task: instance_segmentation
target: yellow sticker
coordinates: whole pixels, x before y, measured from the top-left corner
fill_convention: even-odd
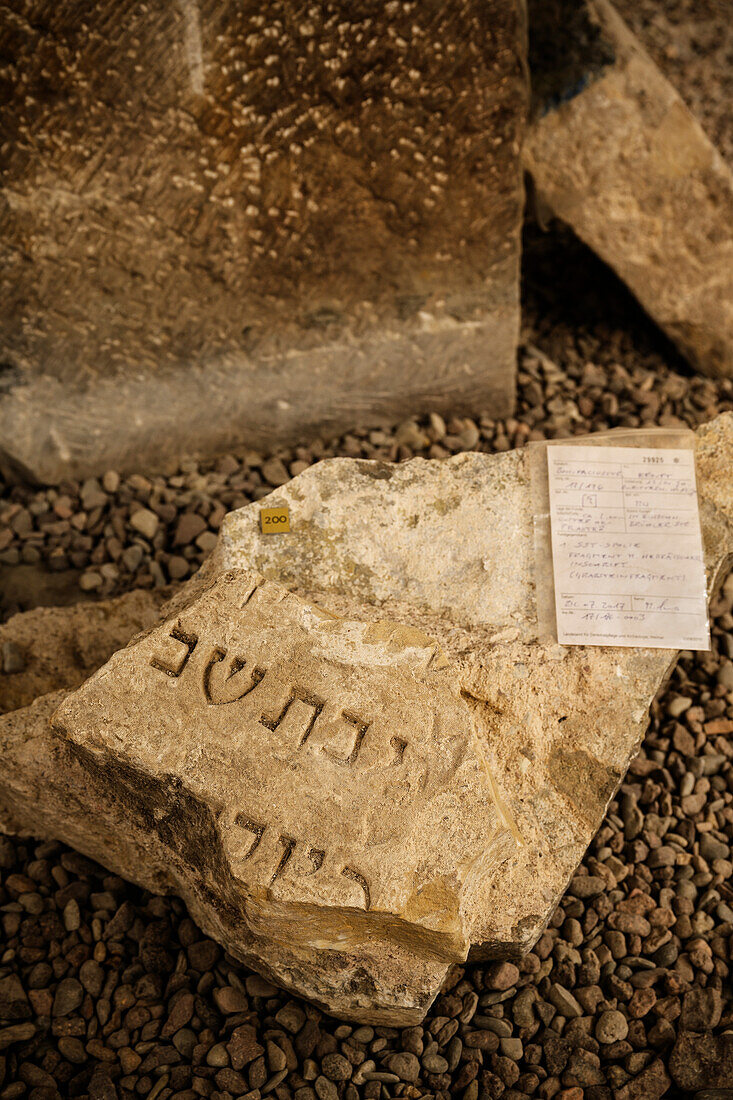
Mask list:
[[[289,509],[286,505],[282,507],[269,507],[260,509],[260,520],[262,533],[267,534],[277,534],[290,531],[290,522]]]

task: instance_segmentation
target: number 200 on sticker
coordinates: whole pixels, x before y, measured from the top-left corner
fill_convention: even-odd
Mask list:
[[[260,509],[260,520],[261,530],[263,534],[278,534],[290,531],[290,522],[289,509],[286,507],[270,507]]]

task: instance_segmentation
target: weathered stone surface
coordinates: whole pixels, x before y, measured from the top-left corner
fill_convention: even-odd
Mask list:
[[[358,1018],[415,1019],[423,1014],[450,963],[464,958],[486,884],[515,843],[495,802],[483,747],[490,733],[462,695],[452,669],[432,640],[411,628],[389,623],[349,623],[311,606],[252,572],[239,571],[223,575],[190,605],[113,656],[101,670],[61,704],[51,722],[57,734],[50,752],[63,762],[55,776],[75,773],[92,839],[95,857],[139,881],[138,861],[145,861],[144,881],[181,893],[199,922],[240,957],[334,1011]],[[16,790],[24,746],[13,745],[13,714],[4,751],[10,776],[2,790],[11,817],[27,827],[33,808],[28,789]],[[57,796],[51,830],[77,844],[81,821]],[[127,823],[111,838],[106,824],[97,832],[94,818],[100,804],[114,821]],[[40,717],[48,712],[42,699],[34,706]]]
[[[673,651],[563,647],[538,642],[533,581],[533,525],[528,452],[466,454],[440,463],[418,460],[397,466],[348,460],[327,460],[277,490],[264,503],[289,503],[291,533],[262,537],[255,505],[228,515],[209,565],[174,598],[163,623],[115,656],[77,692],[44,697],[0,720],[0,795],[10,826],[58,836],[150,889],[181,893],[200,926],[257,969],[349,1018],[399,1021],[419,1019],[452,961],[466,955],[501,956],[526,950],[539,935],[598,825],[645,729],[649,704],[675,659]],[[696,451],[708,583],[711,591],[733,555],[733,416],[727,413],[697,432]],[[257,577],[250,567],[297,588],[307,601]]]
[[[523,845],[487,890],[486,906],[472,933],[475,955],[526,951],[538,937],[599,824],[645,732],[650,703],[676,660],[674,651],[607,647],[566,647],[538,643],[534,580],[534,529],[528,451],[520,450],[496,456],[469,453],[437,463],[419,459],[397,466],[344,459],[324,461],[277,490],[264,503],[289,504],[292,532],[279,536],[261,535],[256,505],[229,514],[224,520],[217,549],[191,585],[200,585],[220,571],[248,564],[336,613],[355,618],[386,616],[414,626],[435,637],[455,665],[462,690],[493,731],[485,750],[502,797],[514,817]],[[697,431],[696,458],[709,592],[714,588],[733,555],[733,416],[727,413]]]
[[[607,0],[538,0],[530,4],[531,52],[535,115],[524,146],[523,160],[533,179],[541,203],[566,223],[625,281],[642,305],[697,368],[714,376],[733,376],[733,174],[676,92]]]
[[[439,7],[353,3],[246,3],[126,5],[100,0],[80,20],[74,0],[29,0],[19,12],[2,5],[0,46],[11,67],[0,117],[8,136],[0,201],[0,355],[4,370],[0,425],[6,464],[48,480],[220,449],[244,440],[255,447],[303,435],[318,426],[343,428],[427,409],[511,411],[519,312],[518,259],[523,194],[519,151],[528,100],[524,9],[520,0],[453,0]]]
[[[0,673],[0,714],[26,706],[39,696],[64,688],[69,690],[79,685],[137,633],[151,628],[158,620],[165,594],[158,591],[137,590],[118,598],[94,603],[82,603],[66,608],[40,608],[15,616],[0,626],[0,653],[8,647],[16,657],[16,671]]]

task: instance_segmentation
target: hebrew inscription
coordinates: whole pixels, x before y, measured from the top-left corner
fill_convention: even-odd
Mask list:
[[[169,638],[176,642],[181,643],[184,648],[172,665],[165,656],[153,656],[150,660],[151,666],[174,678],[180,677],[189,662],[198,642],[198,638],[195,634],[187,633],[178,628],[173,628],[170,633]]]
[[[213,705],[221,705],[236,702],[253,690],[264,678],[267,670],[256,667],[247,670],[247,662],[245,658],[233,657],[226,672],[226,651],[215,648],[204,670],[203,677],[203,691],[207,702]]]
[[[364,897],[360,900],[362,909],[370,910],[371,901],[369,885],[365,877],[352,867],[340,864],[329,859],[325,867],[323,862],[327,860],[327,854],[325,850],[313,847],[295,837],[275,831],[278,848],[274,850],[274,869],[269,879],[270,887],[286,870],[297,849],[303,849],[308,863],[302,862],[292,873],[301,876],[311,876],[320,872],[344,878],[357,885]],[[246,862],[255,856],[266,833],[273,831],[269,825],[255,821],[244,815],[238,815],[235,823],[252,834],[253,840],[243,857]]]
[[[254,664],[244,656],[235,656],[228,660],[227,650],[215,646],[203,670],[202,681],[203,696],[208,704],[217,706],[235,703],[243,699],[261,684],[267,674],[267,669]],[[276,715],[261,714],[259,722],[272,732],[278,731],[294,704],[302,704],[301,722],[296,744],[298,750],[307,744],[327,701],[301,686],[292,685],[281,708]],[[350,766],[355,764],[370,723],[349,710],[341,709],[340,718],[349,729],[347,750],[339,751],[326,743],[320,749],[339,765]],[[164,656],[156,655],[149,660],[152,667],[173,678],[181,677],[198,642],[198,634],[174,627],[167,638],[183,644],[186,648],[175,666],[171,667]],[[394,763],[401,763],[408,743],[399,737],[391,737],[390,743],[395,753]],[[254,588],[247,596],[246,604],[258,588]]]
[[[369,727],[369,723],[346,711],[341,712],[343,719],[354,727],[354,737],[349,754],[340,755],[328,746],[323,746],[322,751],[326,753],[339,764],[344,765],[353,765],[356,761],[365,735]]]
[[[175,805],[167,812],[179,838],[188,826],[182,806],[198,807],[190,819],[190,851],[203,853],[214,837],[221,850],[214,865],[228,868],[228,882],[245,891],[248,919],[265,929],[306,905],[310,923],[324,907],[333,914],[387,912],[443,937],[456,936],[453,903],[434,900],[458,896],[460,875],[469,875],[474,849],[481,854],[502,830],[472,732],[473,712],[461,697],[445,661],[434,662],[436,643],[415,630],[335,619],[248,570],[223,575],[176,616],[112,657],[111,672],[104,669],[59,709],[59,722],[92,753],[121,755],[135,791],[176,790]],[[300,934],[340,945],[336,927],[293,930],[288,919],[279,933],[285,942]],[[442,885],[421,895],[434,879]]]
[[[302,747],[306,743],[312,732],[316,721],[325,706],[325,700],[302,688],[292,687],[289,695],[278,716],[273,718],[263,714],[260,718],[260,723],[273,732],[278,729],[288,713],[292,705],[297,701],[301,702],[307,708],[312,708],[312,713],[299,739],[298,747]]]

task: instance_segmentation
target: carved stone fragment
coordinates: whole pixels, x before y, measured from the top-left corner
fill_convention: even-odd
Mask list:
[[[398,465],[343,459],[322,461],[264,499],[263,504],[288,504],[292,532],[275,537],[260,534],[257,504],[231,513],[224,519],[217,548],[191,587],[222,571],[246,563],[334,612],[349,617],[386,617],[415,626],[436,638],[454,666],[463,693],[492,729],[485,751],[503,799],[513,816],[523,843],[490,886],[471,936],[475,956],[527,951],[541,932],[593,836],[645,733],[649,705],[674,664],[676,651],[635,648],[567,647],[539,642],[534,579],[535,526],[527,449],[494,456],[468,453],[440,462],[417,459]],[[696,432],[696,461],[708,589],[711,593],[733,557],[733,415],[727,412]]]
[[[453,960],[522,953],[537,939],[586,849],[645,731],[649,705],[676,659],[674,650],[558,646],[538,639],[534,582],[534,522],[528,451],[396,465],[340,459],[322,462],[271,494],[262,505],[289,505],[292,531],[273,537],[259,532],[259,503],[229,514],[208,565],[173,598],[162,623],[121,650],[72,695],[57,692],[0,718],[0,797],[7,827],[60,837],[138,883],[182,895],[201,927],[258,970],[346,1018],[397,1023],[420,1020]],[[696,459],[708,588],[712,592],[733,557],[733,415],[725,414],[696,432]]]
[[[412,628],[390,623],[347,622],[317,609],[253,572],[224,573],[188,606],[114,655],[100,671],[64,700],[52,718],[57,753],[69,761],[92,797],[87,814],[94,829],[94,800],[126,824],[114,843],[98,851],[104,862],[135,879],[139,853],[187,902],[201,924],[241,958],[338,1013],[399,1021],[419,1017],[434,996],[447,965],[465,958],[478,899],[515,843],[495,800],[483,750],[489,735],[482,718],[462,696],[453,671],[433,641]]]
[[[118,598],[96,602],[84,602],[68,607],[42,607],[15,616],[0,626],[0,647],[10,646],[18,656],[17,670],[0,676],[0,714],[26,706],[39,696],[64,688],[68,690],[78,686],[136,633],[151,628],[159,618],[164,598],[170,595],[169,591],[137,589]]]
[[[563,221],[621,277],[647,311],[696,368],[712,376],[733,376],[733,174],[672,85],[668,82],[608,0],[532,0],[530,12],[534,116],[522,154],[542,204]]]

